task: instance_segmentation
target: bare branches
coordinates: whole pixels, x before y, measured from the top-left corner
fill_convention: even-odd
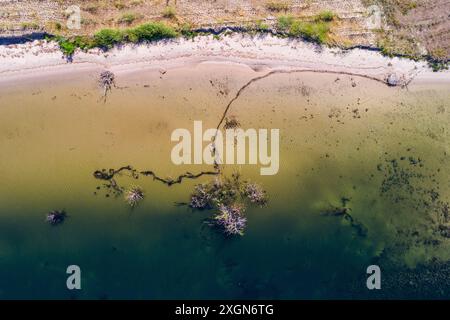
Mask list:
[[[100,86],[104,89],[103,98],[104,102],[106,102],[108,92],[111,91],[112,87],[116,87],[115,81],[115,77],[114,73],[111,72],[106,70],[101,73],[98,81]]]
[[[153,179],[161,182],[169,186],[175,184],[179,184],[185,179],[196,179],[204,175],[217,175],[220,173],[217,171],[203,171],[199,173],[195,174],[190,172],[186,172],[180,175],[176,179],[168,178],[163,178],[159,176],[153,171],[150,170],[146,171],[138,171],[131,166],[127,165],[118,169],[100,170],[95,171],[93,174],[96,179],[112,181],[115,176],[123,171],[127,171],[131,174],[133,178],[137,179],[140,175],[153,177]]]

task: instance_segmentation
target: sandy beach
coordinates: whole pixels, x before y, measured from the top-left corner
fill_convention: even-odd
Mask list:
[[[270,35],[255,36],[239,34],[232,34],[216,39],[211,36],[202,36],[190,39],[167,40],[138,45],[126,44],[106,52],[96,49],[85,52],[77,50],[69,63],[60,50],[57,43],[40,40],[23,44],[0,46],[0,82],[10,82],[16,79],[31,78],[54,74],[99,69],[107,69],[119,74],[130,72],[144,68],[168,69],[190,64],[209,62],[218,62],[247,65],[255,71],[274,70],[310,70],[363,76],[384,81],[391,75],[395,75],[399,85],[408,84],[412,81],[450,83],[450,71],[434,73],[423,60],[418,62],[398,57],[391,58],[383,56],[378,52],[359,48],[348,50],[320,46],[297,39],[281,38]]]

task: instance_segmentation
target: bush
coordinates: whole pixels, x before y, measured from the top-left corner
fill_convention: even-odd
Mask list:
[[[186,23],[184,23],[179,29],[180,34],[187,38],[194,38],[196,35],[197,37],[197,32],[194,31],[192,26],[190,24]]]
[[[54,28],[59,31],[62,30],[62,26],[61,23],[57,22],[54,23]]]
[[[36,30],[40,28],[38,24],[34,22],[22,22],[21,25],[21,29],[24,30]]]
[[[114,5],[115,8],[120,10],[125,8],[127,6],[121,1],[116,1],[115,0]]]
[[[450,67],[448,62],[433,61],[429,61],[429,66],[432,68],[433,72],[437,72],[447,70],[449,70],[449,66]]]
[[[328,11],[323,11],[316,15],[315,20],[316,21],[320,21],[329,22],[335,19],[335,15],[332,11],[326,10]]]
[[[295,21],[291,26],[289,33],[293,37],[301,36],[306,39],[309,40],[317,41],[318,43],[322,43],[326,42],[328,38],[329,26],[326,22],[307,22]]]
[[[94,36],[94,40],[95,46],[106,49],[111,49],[114,45],[119,43],[123,41],[124,37],[123,32],[119,30],[109,29],[104,29],[97,32]]]
[[[83,9],[86,11],[92,14],[94,14],[98,12],[99,8],[99,6],[95,4],[89,4]]]
[[[119,23],[123,23],[129,25],[133,23],[137,18],[137,16],[135,14],[131,13],[126,13],[122,15],[118,20]]]
[[[128,40],[133,42],[146,41],[151,41],[158,40],[166,38],[173,38],[177,36],[177,32],[173,28],[162,23],[146,23],[135,28],[128,30],[127,33]]]
[[[71,42],[66,39],[61,39],[59,42],[59,44],[60,48],[64,55],[68,56],[72,56],[77,48],[75,44]]]
[[[282,30],[289,30],[294,21],[294,18],[290,15],[284,15],[278,17],[278,25],[277,23],[278,28]]]
[[[444,48],[440,47],[438,48],[436,48],[430,51],[430,55],[433,59],[434,60],[441,62],[443,62],[447,61],[450,54],[447,54],[447,52]]]
[[[417,8],[418,5],[416,1],[409,1],[401,0],[397,0],[396,3],[396,4],[399,8],[402,14],[404,15],[408,14],[409,11],[414,9]]]
[[[266,4],[266,8],[271,11],[279,12],[280,11],[285,11],[289,10],[290,6],[290,3],[287,1],[268,1]]]
[[[431,50],[429,54],[429,64],[430,66],[433,70],[435,72],[449,69],[449,63],[447,51],[443,48],[436,48],[432,50]]]
[[[171,7],[172,6],[167,6],[164,10],[162,14],[164,16],[162,17],[169,18],[174,18],[176,16],[176,12],[175,8]]]
[[[259,31],[264,32],[268,31],[270,29],[269,25],[260,20],[255,23],[255,29]]]
[[[96,33],[93,37],[83,36],[76,36],[69,39],[62,37],[54,37],[50,38],[57,41],[62,52],[67,56],[72,56],[76,49],[79,48],[85,50],[97,47],[104,49],[110,49],[115,45],[127,41],[135,42],[146,41],[151,41],[176,37],[178,34],[173,28],[162,23],[147,23],[134,28],[124,30],[112,29],[103,29]]]
[[[67,56],[72,56],[77,48],[84,50],[90,49],[96,46],[95,45],[94,41],[90,38],[85,36],[76,36],[75,38],[69,39],[62,37],[55,38],[58,43],[63,54]]]
[[[72,41],[73,44],[77,47],[83,50],[94,48],[96,45],[93,39],[86,36],[76,36]]]

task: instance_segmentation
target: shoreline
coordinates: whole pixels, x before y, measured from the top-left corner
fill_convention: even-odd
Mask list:
[[[280,38],[269,34],[259,35],[232,34],[216,39],[212,35],[197,37],[193,39],[180,38],[171,40],[164,40],[143,44],[124,44],[105,52],[99,49],[92,49],[85,52],[77,49],[71,62],[67,61],[55,41],[37,40],[24,44],[4,45],[0,46],[0,83],[33,79],[45,76],[52,76],[62,73],[102,69],[107,69],[118,74],[131,72],[145,68],[165,70],[187,65],[193,65],[203,63],[219,63],[245,65],[257,72],[262,71],[282,71],[286,72],[298,70],[320,72],[340,73],[355,76],[361,76],[386,83],[388,77],[393,74],[399,86],[405,86],[413,81],[439,83],[450,83],[450,71],[433,72],[426,61],[416,61],[399,57],[386,57],[375,51],[357,48],[347,50],[317,45],[300,39]]]

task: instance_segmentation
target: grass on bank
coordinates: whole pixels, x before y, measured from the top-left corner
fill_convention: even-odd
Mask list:
[[[134,21],[138,19],[138,15],[134,13],[124,13],[118,20],[119,23],[122,24],[131,25]]]
[[[53,38],[58,42],[63,53],[67,56],[72,56],[77,48],[84,50],[95,48],[100,48],[106,50],[110,49],[116,45],[122,43],[137,43],[147,41],[155,41],[163,39],[175,38],[180,35],[187,37],[193,37],[197,35],[192,26],[188,24],[184,24],[178,29],[175,28],[162,22],[150,22],[135,27],[123,29],[113,29],[109,28],[100,30],[92,36],[77,36],[69,38],[60,36]],[[328,35],[330,28],[330,24],[335,16],[332,12],[324,11],[315,16],[312,21],[307,22],[295,19],[291,16],[281,16],[278,20],[278,29],[286,31],[289,36],[296,37],[300,37],[320,43],[326,43],[328,39]],[[258,31],[263,32],[268,30],[269,26],[260,21],[255,28]],[[125,19],[129,21],[132,19]]]
[[[283,16],[279,16],[277,20],[277,26],[280,30],[285,31],[289,29],[295,20],[293,16],[291,15],[281,15]]]
[[[92,36],[76,36],[71,38],[61,37],[56,37],[61,49],[65,55],[70,56],[74,53],[77,48],[84,50],[95,48],[107,49],[111,49],[114,45],[128,42],[135,43],[147,41],[153,41],[177,37],[178,33],[174,28],[163,23],[157,22],[150,23],[145,23],[134,28],[122,29],[103,29],[99,31]]]
[[[266,2],[265,7],[270,11],[278,12],[283,11],[287,11],[290,9],[291,5],[290,1],[272,0]]]
[[[441,48],[434,48],[429,54],[429,65],[435,73],[436,72],[441,71],[448,70],[450,66],[450,62],[447,58],[447,53],[445,49]]]
[[[412,37],[394,37],[389,33],[383,30],[379,30],[379,39],[376,46],[379,48],[382,55],[392,58],[398,56],[410,59],[416,61],[426,59],[431,69],[435,72],[446,70],[448,70],[450,66],[450,62],[447,57],[447,53],[445,49],[440,47],[429,50],[427,54],[425,55],[419,52],[417,44]]]
[[[38,23],[34,22],[22,22],[20,25],[21,29],[24,30],[36,30],[40,29],[40,27]]]
[[[288,35],[292,37],[301,37],[307,40],[314,41],[320,43],[327,43],[329,39],[330,25],[335,18],[336,17],[334,13],[330,11],[323,11],[318,14],[310,21],[305,21],[297,19],[289,15],[282,16],[278,17],[278,23],[277,25],[280,30],[287,32]]]
[[[51,38],[58,42],[61,50],[68,57],[72,56],[77,48],[84,50],[95,48],[100,48],[106,50],[110,49],[115,45],[122,43],[135,43],[173,38],[180,36],[191,38],[201,34],[195,30],[193,26],[187,23],[183,24],[176,29],[171,26],[161,22],[150,22],[132,28],[122,29],[103,29],[99,31],[92,36],[77,36],[69,38],[58,36]],[[290,15],[282,15],[278,17],[277,29],[282,32],[280,35],[295,37],[301,37],[307,40],[314,41],[320,43],[330,43],[329,39],[330,25],[336,17],[334,13],[330,11],[323,11],[308,21],[301,20]],[[435,71],[445,70],[449,68],[449,63],[446,57],[446,52],[443,48],[438,48],[429,53],[427,57],[430,66]],[[382,43],[378,43],[381,53],[388,56],[395,56],[399,55],[407,57],[411,59],[418,60],[425,57],[398,52],[392,49],[392,45],[387,40]],[[265,32],[270,28],[262,20],[256,22],[250,31]],[[218,40],[221,36],[215,36]]]
[[[176,12],[175,8],[171,6],[168,6],[163,10],[162,15],[164,18],[172,19],[176,17]]]

